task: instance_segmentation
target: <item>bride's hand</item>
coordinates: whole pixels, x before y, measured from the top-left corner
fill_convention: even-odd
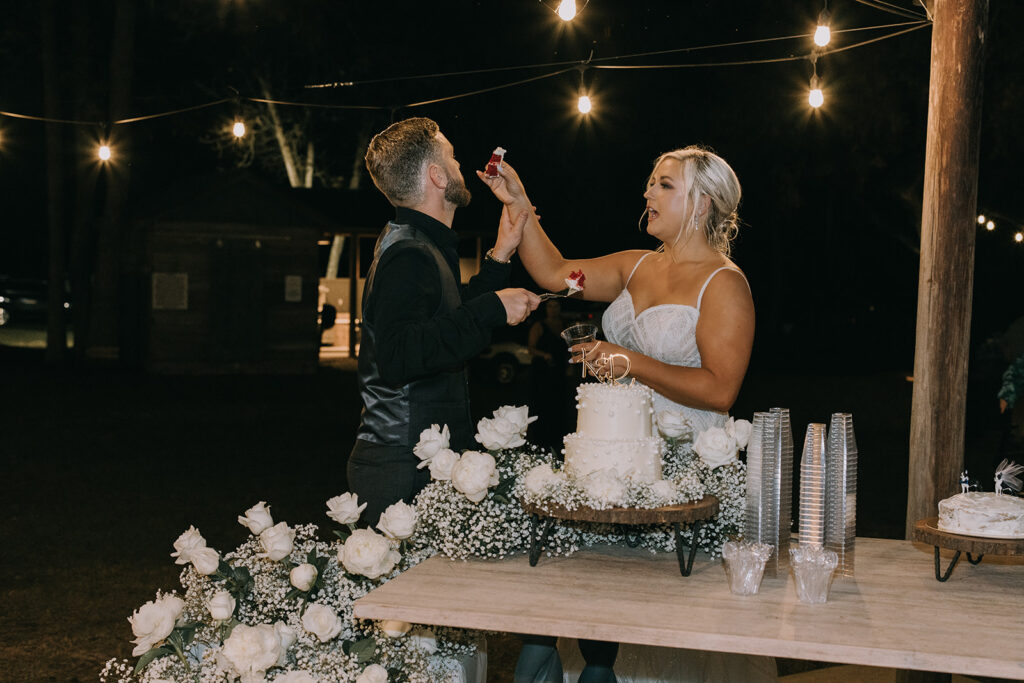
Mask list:
[[[517,173],[507,162],[502,162],[498,177],[489,177],[481,171],[477,170],[476,174],[491,190],[494,194],[503,204],[519,206],[523,208],[531,206],[523,185]]]
[[[596,341],[577,344],[570,347],[570,363],[580,363],[585,359],[594,369],[599,374],[595,375],[600,379],[610,375],[618,379],[628,373],[629,365],[629,351],[623,347],[606,341]],[[601,361],[603,356],[607,360]],[[610,358],[614,355],[620,357]]]

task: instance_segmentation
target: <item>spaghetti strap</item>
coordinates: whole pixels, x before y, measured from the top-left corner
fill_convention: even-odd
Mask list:
[[[653,252],[647,252],[640,257],[637,261],[629,275],[624,285],[624,289],[627,287],[633,275],[639,266],[642,261]]]
[[[745,275],[738,269],[727,266],[723,266],[712,272],[705,281],[699,293],[696,307],[698,311],[700,311],[703,295],[709,283],[716,274],[724,270],[731,270],[736,272],[742,276],[747,285],[749,291],[749,283],[746,279]]]

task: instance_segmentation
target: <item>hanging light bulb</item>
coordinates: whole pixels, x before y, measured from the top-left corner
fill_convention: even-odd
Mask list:
[[[1024,233],[1020,232],[1016,232],[1018,233],[1015,233],[1014,238],[1015,242],[1020,243],[1024,240]]]
[[[984,215],[978,215],[977,220],[978,224],[983,224],[987,221]]]
[[[585,94],[581,94],[578,99],[577,106],[580,113],[584,114],[588,114],[592,109],[593,104],[590,97]]]
[[[241,138],[245,136],[246,132],[246,127],[244,121],[238,120],[234,122],[232,130],[233,134],[236,138]]]
[[[557,12],[559,16],[562,20],[567,22],[572,20],[576,15],[577,12],[575,0],[561,0]]]
[[[98,157],[100,160],[105,162],[110,160],[112,156],[112,152],[110,146],[104,143],[99,146],[98,151]]]
[[[831,36],[830,25],[830,14],[827,9],[823,9],[819,15],[816,28],[813,39],[815,45],[822,47],[826,46],[830,41]]]
[[[820,87],[819,78],[815,75],[811,77],[808,101],[811,107],[818,108],[824,103],[823,91]]]
[[[994,230],[995,226],[995,225],[994,221],[990,220],[988,220],[985,225],[986,229],[990,231]]]

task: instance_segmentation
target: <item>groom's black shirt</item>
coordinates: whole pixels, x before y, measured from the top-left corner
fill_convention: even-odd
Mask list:
[[[375,283],[364,304],[364,319],[374,327],[376,336],[376,358],[381,379],[391,386],[398,387],[431,373],[461,365],[479,353],[490,343],[491,330],[506,323],[505,309],[494,291],[507,286],[511,267],[484,258],[480,272],[462,287],[462,305],[447,313],[435,315],[442,297],[441,285],[436,262],[417,249],[388,249],[377,262]],[[398,206],[394,223],[413,226],[428,238],[441,250],[456,281],[461,283],[458,252],[458,235],[442,223],[420,212]]]

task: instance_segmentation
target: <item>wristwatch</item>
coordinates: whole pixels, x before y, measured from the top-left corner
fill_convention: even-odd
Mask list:
[[[501,260],[497,258],[494,254],[494,249],[493,247],[487,251],[485,255],[485,258],[499,264],[506,265],[511,262],[511,258],[505,260]]]

